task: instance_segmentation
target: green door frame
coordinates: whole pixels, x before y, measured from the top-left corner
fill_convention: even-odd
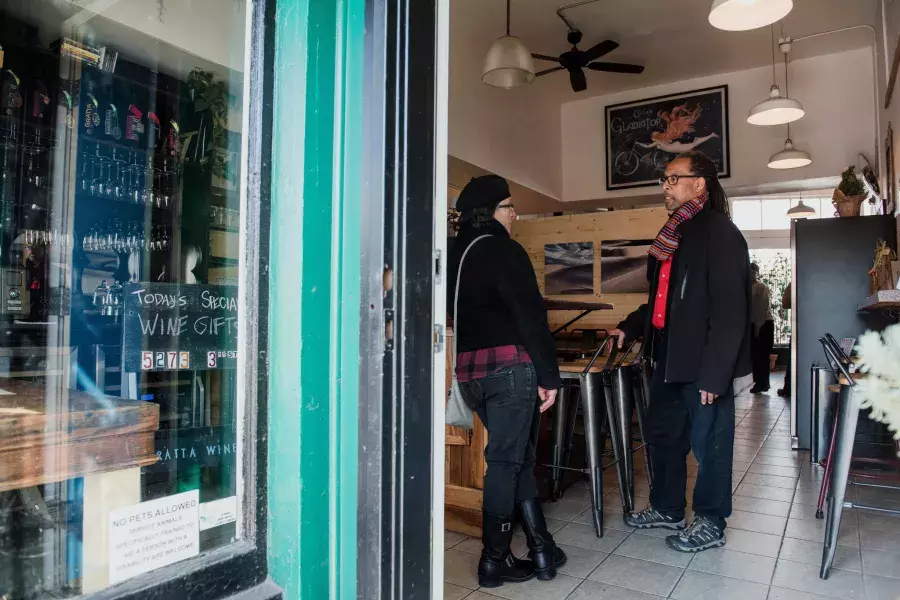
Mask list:
[[[275,54],[272,161],[272,202],[270,259],[268,473],[269,576],[284,590],[284,600],[356,598],[357,442],[358,438],[360,281],[360,193],[361,151],[357,141],[362,128],[362,91],[365,0],[277,0],[275,20]]]

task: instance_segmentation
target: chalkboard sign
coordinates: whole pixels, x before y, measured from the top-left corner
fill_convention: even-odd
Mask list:
[[[717,166],[720,179],[730,175],[727,86],[712,88],[606,106],[606,174],[608,190],[657,185],[668,163],[680,153],[692,150],[703,151]]]
[[[124,287],[123,363],[125,372],[228,369],[235,369],[237,362],[238,303],[236,286],[190,285],[161,283],[130,283]]]

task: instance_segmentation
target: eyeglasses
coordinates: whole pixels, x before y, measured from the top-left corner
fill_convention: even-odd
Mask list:
[[[497,210],[504,209],[516,210],[515,209],[514,204],[510,203],[508,204],[502,204],[497,206]]]
[[[660,186],[664,186],[667,182],[671,186],[677,185],[679,179],[698,178],[703,176],[691,175],[684,175],[674,174],[672,175],[664,176],[659,178],[658,182]]]

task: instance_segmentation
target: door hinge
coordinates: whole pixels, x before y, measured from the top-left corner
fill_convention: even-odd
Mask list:
[[[437,249],[435,252],[435,283],[440,284],[442,280],[442,255],[441,250]]]
[[[441,353],[444,349],[445,338],[444,331],[444,326],[440,324],[434,324],[434,333],[433,337],[434,351],[436,353]]]

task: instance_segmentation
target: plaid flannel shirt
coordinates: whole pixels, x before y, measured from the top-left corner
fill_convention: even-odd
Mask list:
[[[524,347],[515,344],[458,353],[456,372],[457,380],[461,383],[483,378],[493,374],[504,368],[522,363],[531,364],[532,360]]]

